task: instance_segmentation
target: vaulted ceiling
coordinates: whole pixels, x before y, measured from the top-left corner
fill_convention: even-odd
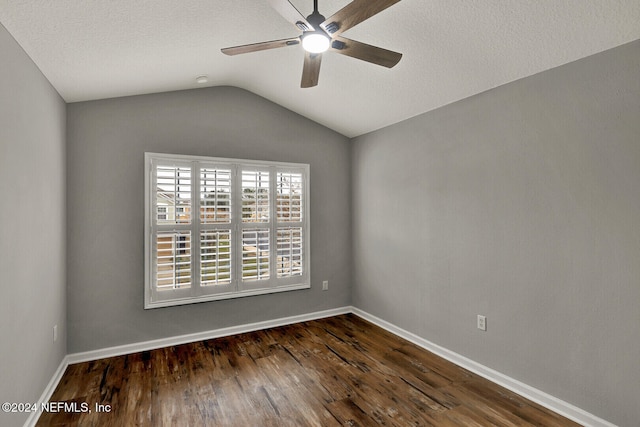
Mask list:
[[[389,69],[330,52],[324,55],[318,87],[301,89],[300,84],[304,54],[300,45],[230,57],[219,52],[224,47],[298,36],[299,32],[264,0],[0,0],[0,21],[30,56],[66,101],[71,102],[219,85],[231,85],[246,89],[350,137],[363,134],[501,85],[640,38],[640,0],[403,0],[379,14],[344,33],[346,37],[403,53],[403,58],[395,68]],[[319,0],[319,10],[327,17],[348,4],[351,0]],[[313,0],[290,0],[305,17],[313,11]],[[208,76],[208,83],[197,84],[196,76]]]

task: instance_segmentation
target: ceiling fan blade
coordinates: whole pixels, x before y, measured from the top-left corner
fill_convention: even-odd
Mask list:
[[[306,19],[295,7],[290,1],[286,0],[268,0],[271,6],[282,16],[288,21],[295,25],[298,28],[303,31],[310,30],[314,30],[314,28],[310,25]],[[303,26],[307,27],[306,30]],[[302,26],[299,24],[304,24]]]
[[[353,40],[339,36],[335,36],[333,40],[331,50],[334,52],[379,65],[389,68],[393,67],[399,62],[403,54]]]
[[[309,52],[305,52],[305,55],[301,85],[302,88],[307,88],[316,86],[318,83],[321,63],[322,59],[322,53],[314,54]]]
[[[320,25],[324,30],[333,35],[337,35],[351,28],[400,1],[401,0],[354,0],[343,8],[327,19]]]
[[[225,48],[221,49],[222,53],[229,55],[235,55],[259,51],[278,48],[296,45],[300,43],[300,39],[297,37],[293,38],[285,39],[263,42],[233,47]]]

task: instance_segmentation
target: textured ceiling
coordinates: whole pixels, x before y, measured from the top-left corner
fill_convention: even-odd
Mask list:
[[[388,69],[329,52],[324,55],[318,87],[307,89],[299,88],[303,61],[302,47],[297,46],[230,57],[219,52],[224,47],[298,36],[298,31],[262,0],[0,0],[0,21],[30,56],[66,101],[70,102],[209,86],[230,85],[246,89],[350,137],[360,135],[506,83],[640,38],[640,0],[404,0],[345,33],[346,37],[403,53],[403,58],[395,68]],[[350,0],[320,0],[320,12],[328,17],[347,4]],[[290,0],[305,16],[313,10],[313,0]],[[194,81],[198,75],[208,75],[209,83],[200,86]]]

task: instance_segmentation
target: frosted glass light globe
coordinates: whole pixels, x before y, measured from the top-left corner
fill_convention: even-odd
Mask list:
[[[320,53],[324,52],[329,49],[330,43],[330,38],[325,34],[317,32],[311,32],[304,35],[302,39],[302,45],[304,49],[308,52],[313,53]]]

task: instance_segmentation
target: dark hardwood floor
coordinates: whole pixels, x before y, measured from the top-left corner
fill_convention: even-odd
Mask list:
[[[579,425],[445,360],[353,315],[344,315],[320,320],[72,365],[68,367],[50,401],[67,403],[81,412],[43,412],[37,426],[258,426],[466,426],[575,426]],[[98,412],[96,404],[102,405],[103,412]]]

